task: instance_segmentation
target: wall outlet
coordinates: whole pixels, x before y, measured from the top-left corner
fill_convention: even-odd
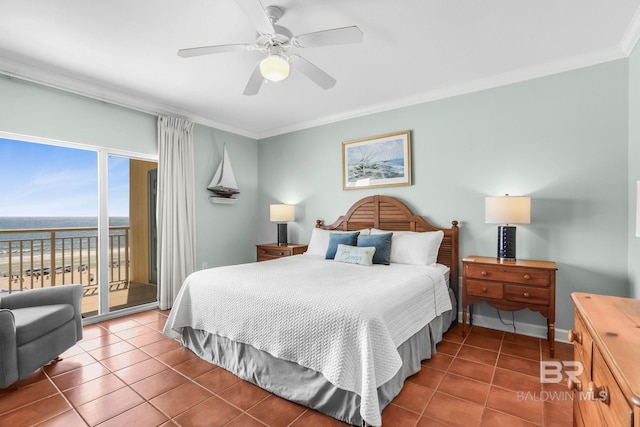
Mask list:
[[[207,269],[208,267],[208,263],[204,262],[206,263],[202,263],[202,270]]]

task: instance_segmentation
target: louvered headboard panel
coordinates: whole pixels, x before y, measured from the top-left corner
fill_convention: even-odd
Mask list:
[[[376,195],[363,198],[354,204],[347,212],[331,225],[323,225],[321,220],[317,220],[316,227],[329,230],[353,231],[368,228],[376,228],[391,231],[412,231],[421,232],[443,230],[444,236],[438,255],[438,263],[446,265],[450,268],[450,285],[458,299],[458,274],[459,270],[458,221],[452,221],[451,228],[440,228],[431,224],[422,217],[412,213],[406,205],[397,199],[389,196]]]

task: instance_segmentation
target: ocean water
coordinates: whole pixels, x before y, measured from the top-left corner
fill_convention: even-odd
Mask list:
[[[98,223],[97,217],[0,217],[0,230],[31,229],[82,227],[97,227]],[[110,226],[129,226],[129,217],[110,217]]]
[[[404,176],[404,158],[368,162],[364,165],[360,162],[348,165],[348,182],[355,182],[361,179],[367,178],[378,179],[386,179],[402,177]]]

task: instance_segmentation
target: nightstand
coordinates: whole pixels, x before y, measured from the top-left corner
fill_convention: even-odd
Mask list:
[[[271,243],[267,244],[262,244],[256,245],[257,251],[257,262],[264,261],[290,256],[301,254],[306,252],[308,245],[296,244],[292,244],[280,245],[276,243]]]
[[[463,259],[462,298],[463,317],[462,333],[465,334],[467,307],[476,303],[485,302],[500,310],[514,311],[526,308],[540,313],[547,318],[548,336],[551,358],[554,354],[555,328],[555,276],[557,268],[555,262],[531,260],[501,261],[497,258],[492,257],[470,256]],[[469,317],[472,325],[472,306]]]

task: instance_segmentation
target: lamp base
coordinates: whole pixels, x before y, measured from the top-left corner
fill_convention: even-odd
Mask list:
[[[280,245],[287,245],[288,243],[287,239],[288,235],[287,230],[287,224],[285,223],[280,223],[278,224],[277,225],[277,244]]]
[[[506,226],[498,226],[498,239],[497,256],[500,260],[505,261],[516,261],[516,227],[514,226],[504,225]]]

